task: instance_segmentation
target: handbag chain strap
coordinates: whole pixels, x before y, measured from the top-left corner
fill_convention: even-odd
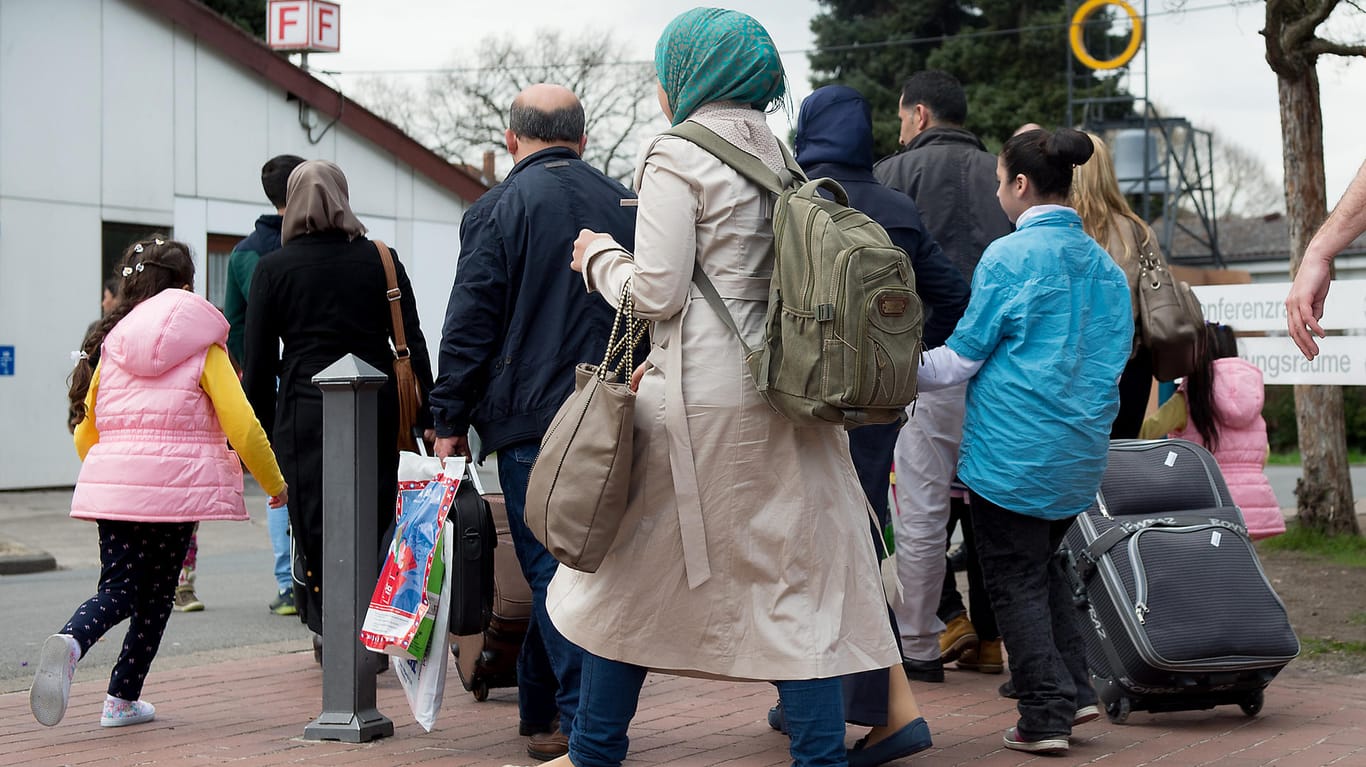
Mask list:
[[[609,373],[618,376],[621,381],[626,381],[634,370],[634,351],[640,340],[644,338],[648,328],[648,321],[635,318],[633,293],[630,278],[623,285],[604,358],[596,373],[598,380],[607,381]],[[617,366],[612,365],[613,359],[617,359]]]

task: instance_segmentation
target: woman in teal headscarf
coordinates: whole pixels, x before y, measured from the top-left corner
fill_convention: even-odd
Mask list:
[[[564,636],[585,650],[579,707],[570,731],[569,754],[551,765],[617,767],[627,755],[627,732],[648,667],[683,674],[776,682],[786,715],[792,759],[801,767],[846,766],[840,675],[890,668],[899,663],[868,525],[868,509],[842,428],[798,428],[766,405],[745,370],[740,343],[691,282],[695,266],[708,275],[741,332],[753,344],[762,336],[773,257],[770,195],[691,141],[665,134],[651,144],[639,166],[635,253],[629,253],[608,236],[582,231],[572,261],[590,289],[613,302],[629,280],[637,315],[653,322],[651,354],[637,372],[632,488],[628,511],[612,550],[594,574],[560,568],[548,590],[547,609]],[[696,8],[669,23],[655,51],[661,107],[672,123],[700,124],[776,172],[785,168],[784,153],[763,114],[781,100],[785,90],[782,64],[772,40],[758,21],[735,11]]]

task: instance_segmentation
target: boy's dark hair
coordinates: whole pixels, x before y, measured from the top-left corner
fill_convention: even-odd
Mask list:
[[[91,326],[81,345],[82,358],[78,360],[70,378],[68,426],[71,431],[86,417],[85,401],[101,346],[109,331],[139,303],[165,290],[194,284],[195,267],[187,246],[162,234],[154,234],[148,238],[134,243],[126,249],[115,271],[116,277],[120,279],[115,307]]]
[[[937,70],[924,70],[913,75],[904,82],[901,94],[901,105],[908,108],[920,103],[932,113],[936,121],[955,126],[962,126],[966,121],[968,108],[966,94],[958,80],[948,73]]]
[[[306,160],[298,156],[285,154],[273,157],[264,164],[261,171],[261,178],[263,189],[268,199],[277,209],[285,207],[286,203],[287,182],[290,175],[295,168]]]
[[[121,291],[121,278],[110,276],[103,284],[103,290],[108,292],[113,298],[117,299]]]
[[[1087,134],[1066,127],[1054,131],[1034,130],[1019,134],[1007,140],[999,156],[1011,179],[1020,174],[1027,177],[1038,195],[1049,198],[1067,198],[1070,192],[1073,176],[1073,168],[1088,161],[1094,152],[1094,145]]]
[[[510,111],[509,128],[515,136],[551,143],[568,142],[577,143],[583,138],[585,129],[585,115],[582,105],[578,103],[549,111],[545,111],[514,101]]]

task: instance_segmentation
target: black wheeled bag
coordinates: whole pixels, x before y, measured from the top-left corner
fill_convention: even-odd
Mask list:
[[[481,632],[488,623],[492,607],[494,586],[494,549],[497,543],[497,533],[489,504],[476,488],[474,483],[466,479],[459,486],[447,520],[452,524],[454,534],[451,567],[450,633],[457,635]],[[470,467],[468,471],[473,474],[474,468]]]
[[[505,505],[501,495],[486,495],[498,541],[492,553],[492,603],[486,622],[478,629],[453,636],[452,651],[463,687],[478,701],[486,700],[492,688],[515,687],[517,659],[532,616],[531,590],[522,572],[512,543]]]
[[[1195,710],[1235,704],[1251,717],[1262,709],[1265,688],[1300,649],[1283,604],[1265,576],[1238,508],[1234,504],[1213,456],[1202,447],[1185,440],[1113,440],[1108,464],[1096,502],[1075,520],[1060,552],[1069,560],[1093,684],[1110,720],[1123,723],[1131,711]]]

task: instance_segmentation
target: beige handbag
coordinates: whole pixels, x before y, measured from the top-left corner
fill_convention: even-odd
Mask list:
[[[1150,354],[1154,376],[1158,381],[1170,381],[1189,374],[1197,366],[1204,333],[1204,318],[1199,304],[1188,284],[1175,279],[1164,260],[1140,232],[1140,247],[1138,285],[1140,326],[1136,331]]]
[[[629,378],[634,369],[634,351],[649,325],[634,318],[630,281],[623,288],[605,357],[601,365],[577,364],[575,391],[555,414],[530,474],[526,493],[525,520],[534,535],[561,564],[585,572],[595,572],[615,542],[626,510],[631,479],[635,393],[630,389]]]

